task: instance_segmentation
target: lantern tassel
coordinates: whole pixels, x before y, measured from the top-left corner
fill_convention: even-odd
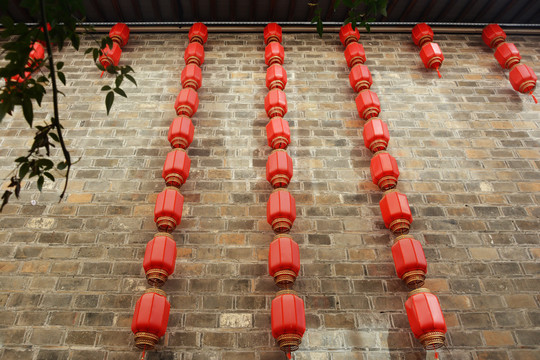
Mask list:
[[[533,91],[531,91],[530,94],[532,97],[535,103],[538,104],[538,102],[537,98],[533,95]]]
[[[437,351],[435,351],[435,359],[439,359],[439,355]]]
[[[104,73],[104,71],[102,71],[100,78],[102,78],[102,77]]]
[[[442,76],[440,72],[438,67],[437,66],[436,70],[438,74],[438,77],[441,78],[442,78]]]
[[[140,360],[144,360],[145,356],[145,348],[142,353],[142,355]]]
[[[289,351],[287,354],[287,358],[290,359],[291,359],[291,354]]]

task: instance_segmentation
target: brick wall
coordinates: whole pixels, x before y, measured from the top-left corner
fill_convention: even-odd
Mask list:
[[[390,151],[397,159],[402,171],[398,188],[408,195],[415,218],[411,233],[424,244],[429,265],[427,286],[438,294],[448,323],[448,348],[442,351],[442,359],[539,359],[540,318],[539,301],[540,108],[528,97],[517,94],[479,35],[435,35],[446,57],[441,78],[424,68],[409,34],[366,34],[362,38],[374,82],[391,135]],[[129,327],[135,302],[146,287],[142,267],[143,250],[155,231],[152,213],[156,195],[163,187],[161,168],[168,149],[166,133],[174,112],[172,104],[180,88],[179,80],[187,34],[132,35],[121,61],[134,67],[139,87],[125,85],[129,99],[117,98],[111,116],[106,117],[100,87],[105,84],[89,58],[68,50],[56,59],[65,61],[69,86],[62,89],[68,97],[61,99],[62,118],[73,156],[82,159],[75,165],[67,199],[58,204],[61,183],[38,193],[34,184],[26,184],[22,198],[8,206],[0,216],[0,358],[5,359],[139,359]],[[289,149],[296,169],[290,189],[297,200],[298,218],[291,233],[301,247],[302,269],[296,288],[306,301],[308,329],[296,359],[424,359],[425,354],[409,330],[404,309],[407,290],[395,276],[390,250],[391,240],[381,218],[378,203],[382,193],[371,182],[369,172],[370,153],[364,148],[361,133],[364,121],[359,121],[338,34],[284,34],[289,114],[293,141]],[[191,174],[182,191],[186,198],[182,224],[174,234],[179,247],[176,275],[164,286],[172,305],[168,331],[159,352],[149,354],[147,359],[284,359],[270,335],[270,302],[276,289],[266,270],[267,250],[273,234],[265,218],[265,205],[271,189],[264,177],[267,155],[265,131],[263,40],[261,34],[209,34],[199,110],[194,119],[197,135],[188,153],[192,160]],[[21,156],[33,137],[20,112],[0,125],[0,175],[6,178],[16,157]],[[527,63],[540,73],[540,37],[510,35]],[[49,117],[47,106],[36,117]]]

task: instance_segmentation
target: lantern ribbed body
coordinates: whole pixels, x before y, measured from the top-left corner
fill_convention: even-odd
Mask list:
[[[441,308],[440,304],[436,296],[424,288],[411,291],[412,295],[406,300],[405,305],[406,311],[410,326],[413,333],[426,349],[436,349],[442,347],[444,344],[445,335],[447,328]]]
[[[491,48],[494,48],[505,41],[506,37],[506,34],[498,24],[490,24],[483,28],[482,34],[482,38],[485,44]]]
[[[287,82],[287,75],[285,69],[280,64],[275,64],[267,68],[266,79],[266,87],[270,90],[276,88],[281,90],[285,89]]]
[[[511,84],[514,90],[518,91],[522,93],[529,93],[536,87],[537,77],[532,68],[527,65],[523,64],[518,64],[511,70],[509,76]]]
[[[266,46],[265,51],[265,64],[269,66],[275,64],[277,64],[282,65],[284,61],[284,49],[282,45],[278,42],[271,42]]]
[[[276,233],[285,233],[289,232],[296,218],[296,205],[295,200],[287,190],[280,188],[273,191],[268,200],[267,205],[267,221]]]
[[[132,331],[135,335],[135,343],[138,348],[149,350],[154,348],[160,337],[165,334],[167,327],[170,309],[170,304],[164,296],[154,292],[147,292],[140,297],[136,304],[131,327]]]
[[[183,88],[191,88],[197,91],[202,85],[202,69],[197,65],[192,63],[185,66],[181,73],[181,83]]]
[[[364,48],[362,44],[355,42],[349,44],[346,48],[344,52],[347,64],[349,68],[353,68],[357,65],[362,64],[366,61],[366,57]]]
[[[387,148],[390,137],[388,128],[386,124],[381,119],[377,118],[372,118],[364,125],[363,132],[364,145],[373,152],[376,152],[384,150]]]
[[[208,36],[208,31],[206,26],[202,23],[198,22],[199,23],[194,23],[191,27],[188,34],[189,42],[192,43],[198,43],[202,45],[203,45],[207,42]]]
[[[379,187],[383,191],[385,191],[396,187],[399,175],[399,171],[396,159],[393,156],[386,152],[380,152],[371,158],[370,170],[372,178],[373,183]]]
[[[276,42],[281,43],[282,41],[282,29],[278,24],[274,23],[270,23],[265,26],[263,33],[264,39],[265,44],[267,45],[272,42]]]
[[[394,234],[399,235],[408,233],[410,225],[413,220],[407,197],[403,194],[396,191],[391,190],[386,193],[379,203],[383,219],[386,227],[391,230]]]
[[[168,153],[165,161],[162,172],[162,176],[165,181],[167,186],[179,187],[183,185],[189,176],[191,161],[187,154],[185,150],[179,148],[173,150]]]
[[[185,149],[189,147],[193,140],[194,136],[194,127],[192,122],[189,117],[177,117],[173,119],[173,120],[169,128],[168,135],[168,140],[173,148],[181,148]]]
[[[499,45],[495,51],[494,55],[497,60],[502,68],[510,69],[515,65],[519,63],[521,59],[521,56],[518,50],[514,44],[505,42]]]
[[[272,335],[277,341],[281,349],[287,353],[297,350],[301,342],[301,340],[306,328],[304,301],[294,294],[281,294],[272,300],[271,309],[271,319]]]
[[[174,272],[177,253],[176,244],[171,235],[167,233],[157,233],[152,240],[147,243],[145,254],[143,262],[143,267],[145,271],[148,283],[152,286],[161,287],[170,275]]]
[[[376,93],[368,89],[360,91],[357,96],[355,101],[359,116],[363,119],[368,120],[373,117],[377,117],[381,110],[379,98]]]
[[[423,45],[420,52],[420,56],[425,67],[427,68],[431,68],[435,69],[439,68],[443,61],[444,57],[442,52],[438,44],[430,42]]]
[[[154,220],[159,230],[165,232],[172,232],[181,221],[184,198],[176,188],[172,187],[168,187],[160,193],[159,192],[156,202],[154,212]]]
[[[422,47],[425,43],[433,41],[433,37],[434,35],[433,31],[430,26],[424,23],[420,23],[413,27],[412,32],[412,38],[414,42],[417,46]]]
[[[353,67],[352,68],[349,74],[349,81],[351,86],[355,92],[359,92],[366,89],[370,88],[373,82],[371,74],[367,66],[360,64]]]
[[[283,187],[287,187],[293,175],[293,165],[292,158],[288,155],[286,151],[281,149],[273,150],[267,160],[266,167],[266,179],[271,183],[274,188]]]
[[[342,45],[346,47],[351,43],[357,42],[360,38],[360,34],[357,26],[353,31],[352,25],[353,24],[349,23],[340,28],[339,37],[342,44]]]
[[[32,45],[32,49],[29,54],[29,58],[27,66],[31,68],[31,71],[35,71],[42,65],[45,55],[45,51],[42,45],[38,42],[34,42]]]
[[[288,109],[286,95],[284,91],[278,89],[274,89],[269,91],[265,98],[264,105],[265,103],[265,110],[269,118],[278,117],[282,117],[286,114]]]
[[[129,28],[126,24],[122,23],[118,23],[113,26],[109,32],[109,37],[116,43],[121,47],[124,47],[128,42],[130,33],[130,29]]]
[[[187,47],[185,51],[184,55],[185,65],[194,64],[198,66],[201,66],[204,62],[205,55],[204,48],[200,43],[196,42],[191,42]]]
[[[392,254],[396,271],[398,277],[402,279],[409,288],[418,288],[423,286],[426,273],[427,273],[427,263],[421,243],[417,240],[409,236],[405,236],[397,241],[392,247]]]
[[[268,145],[274,149],[285,149],[290,142],[290,128],[288,122],[281,117],[273,117],[266,126],[267,139]]]
[[[274,277],[276,285],[282,288],[287,288],[293,284],[300,271],[300,256],[298,244],[292,240],[290,236],[285,234],[281,234],[275,236],[269,248],[268,268],[270,276]]]
[[[185,88],[180,91],[177,97],[174,105],[177,115],[181,116],[183,115],[191,118],[193,114],[197,111],[199,103],[199,98],[197,92],[191,88]]]
[[[116,43],[114,43],[112,49],[108,45],[102,50],[102,54],[99,58],[99,63],[106,68],[111,65],[116,66],[118,66],[122,51],[121,50],[120,46]]]

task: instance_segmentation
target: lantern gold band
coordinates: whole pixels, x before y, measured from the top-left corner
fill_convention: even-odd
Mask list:
[[[145,350],[150,350],[154,349],[155,346],[159,339],[159,337],[151,333],[145,332],[137,332],[135,335],[135,344],[137,348]]]
[[[410,297],[417,294],[424,293],[431,293],[430,289],[426,288],[418,288],[413,290],[408,293],[408,297]]]
[[[375,153],[386,149],[388,144],[387,141],[378,139],[380,140],[378,140],[373,141],[370,145],[370,150]]]
[[[191,88],[195,90],[195,91],[198,90],[199,86],[198,82],[195,80],[186,80],[182,85],[183,88]]]
[[[430,332],[422,335],[419,337],[419,341],[421,342],[425,349],[435,350],[443,346],[444,346],[445,340],[445,334],[442,332],[433,331],[435,332]]]
[[[520,62],[520,58],[517,56],[511,56],[505,63],[505,68],[510,69],[519,64]]]
[[[278,287],[286,289],[294,283],[297,276],[297,275],[294,271],[290,270],[280,270],[275,273],[274,276],[275,283]]]
[[[162,286],[166,282],[169,275],[168,272],[162,269],[149,269],[146,273],[147,282],[152,286],[158,287],[158,288]]]
[[[292,226],[292,221],[286,218],[277,218],[272,221],[272,227],[275,233],[288,233],[290,230]]]
[[[269,109],[268,114],[270,118],[277,117],[281,117],[285,114],[285,110],[281,107],[273,107]]]
[[[361,90],[369,89],[370,87],[370,85],[368,81],[366,80],[359,80],[355,85],[355,91],[358,92],[363,91]]]
[[[179,147],[183,149],[187,148],[187,140],[181,137],[174,137],[171,141],[171,145],[173,148],[177,148]]]
[[[105,55],[103,55],[103,58],[99,60],[105,68],[106,68],[111,65],[113,65],[113,61],[112,60],[109,56]]]
[[[116,43],[121,47],[123,46],[123,42],[121,37],[118,35],[114,35],[112,36],[111,37],[112,41]]]
[[[187,117],[191,117],[193,114],[193,110],[190,106],[186,105],[181,105],[177,107],[176,110],[177,115],[186,115]]]
[[[280,136],[276,136],[272,141],[272,147],[275,148],[283,149],[287,147],[289,143],[286,137]]]
[[[505,38],[501,36],[497,36],[499,37],[495,37],[491,42],[490,48],[496,48],[505,42]]]
[[[519,88],[519,91],[523,93],[527,93],[534,89],[535,85],[536,82],[533,80],[529,80],[522,83]]]
[[[278,344],[281,350],[285,352],[290,352],[298,350],[302,338],[300,335],[296,334],[284,334],[280,336],[277,339]]]
[[[186,65],[188,65],[192,63],[198,66],[202,65],[201,64],[201,60],[196,56],[190,56],[186,61]]]
[[[434,57],[429,60],[427,66],[429,68],[437,68],[441,65],[443,60],[442,58],[437,56],[438,57]]]
[[[381,178],[378,182],[379,187],[382,191],[386,191],[395,188],[397,185],[397,178],[393,176],[389,175],[390,176],[385,176]]]
[[[346,47],[351,43],[356,42],[359,40],[353,35],[349,35],[351,36],[346,37],[344,41],[345,43],[345,47]]]
[[[281,290],[276,293],[276,297],[283,295],[289,294],[293,295],[297,295],[297,292],[291,289],[285,289]]]
[[[433,41],[433,37],[430,35],[425,35],[419,39],[419,47],[421,47],[426,43],[431,42]]]
[[[283,59],[279,56],[273,56],[269,58],[268,64],[269,66],[275,64],[283,65]]]
[[[350,68],[352,68],[358,65],[363,64],[364,64],[365,60],[365,59],[360,56],[356,56],[352,58],[350,62]]]
[[[277,42],[280,43],[279,37],[275,35],[270,35],[267,39],[266,45],[267,44],[269,44],[273,42]]]
[[[273,176],[270,181],[273,187],[276,188],[281,187],[286,188],[288,185],[290,181],[290,178],[286,175],[282,174],[278,174],[274,176]]]
[[[394,234],[407,234],[409,230],[410,226],[410,222],[408,220],[404,219],[396,219],[390,223],[389,228]]]
[[[183,185],[185,181],[185,180],[181,175],[174,173],[170,173],[172,174],[168,174],[165,178],[166,185],[169,186],[177,187],[177,188]]]
[[[363,115],[363,118],[367,120],[371,118],[372,117],[376,117],[379,113],[379,112],[378,108],[374,107],[370,107],[365,110],[364,111],[362,115]]]
[[[273,240],[280,238],[288,238],[292,240],[293,240],[292,236],[289,234],[276,234],[275,236],[274,234]]]
[[[422,270],[413,270],[403,274],[401,278],[406,285],[411,289],[415,289],[420,288],[424,285],[425,281],[425,272]]]
[[[400,235],[394,238],[394,244],[395,244],[401,240],[406,238],[410,238],[413,239],[413,237],[411,235],[407,234],[403,235]]]
[[[202,37],[198,35],[194,35],[190,40],[190,43],[196,42],[202,45],[204,45],[204,42]]]
[[[269,88],[270,86],[270,90],[274,89],[275,88],[282,90],[285,88],[285,85],[283,81],[279,80],[275,80],[271,82]]]
[[[162,216],[157,218],[156,224],[159,231],[170,232],[174,231],[174,228],[175,230],[177,224],[175,219],[171,217],[166,216]]]

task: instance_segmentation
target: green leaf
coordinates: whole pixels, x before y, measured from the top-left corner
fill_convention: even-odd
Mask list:
[[[57,168],[58,170],[62,170],[66,168],[67,167],[67,163],[65,162],[61,162],[57,164]]]
[[[58,74],[57,72],[58,77],[63,84],[66,85],[66,79],[64,73],[59,71]]]
[[[120,75],[116,77],[115,84],[117,88],[120,87],[121,84],[123,80],[123,75]]]
[[[4,206],[8,203],[9,199],[9,198],[12,194],[12,192],[8,190],[6,190],[3,195],[2,198],[2,203],[0,207],[0,213],[3,210]]]
[[[110,110],[114,101],[114,93],[115,92],[111,91],[107,94],[105,102],[107,110],[107,115],[109,115]]]
[[[20,163],[25,162],[27,161],[27,157],[23,156],[18,158],[15,161],[15,162]]]
[[[38,160],[37,161],[37,166],[45,168],[42,170],[47,170],[51,169],[54,165],[54,163],[49,159],[42,158]]]
[[[80,42],[80,38],[78,34],[74,33],[73,33],[70,37],[71,42],[73,47],[78,51],[79,50]]]
[[[28,162],[23,164],[22,164],[20,168],[19,169],[19,176],[18,176],[21,180],[25,177],[28,172],[30,168],[30,166]]]
[[[113,89],[108,85],[106,85],[102,87],[101,90],[102,91],[108,91]]]
[[[60,142],[58,137],[56,133],[50,132],[48,134],[54,141],[59,142]]]
[[[44,178],[43,176],[39,176],[37,183],[37,187],[39,191],[42,191],[42,189],[44,182]]]
[[[93,48],[89,48],[85,50],[84,54],[86,55],[93,51]]]
[[[120,88],[115,88],[114,91],[115,92],[121,96],[125,97],[126,99],[127,97],[127,96],[125,92]]]
[[[95,48],[93,48],[93,58],[94,62],[96,62],[98,58],[99,54],[99,49]]]
[[[29,125],[32,126],[33,120],[33,111],[31,99],[28,97],[24,97],[23,100],[22,104],[24,117]]]
[[[61,62],[61,61],[57,63],[56,66],[57,70],[61,70],[63,68],[64,64],[64,62]]]
[[[126,74],[125,77],[130,81],[137,86],[136,80],[133,77],[133,76]]]
[[[50,173],[48,172],[44,172],[44,175],[50,179],[50,180],[54,182],[55,180],[54,176]]]

